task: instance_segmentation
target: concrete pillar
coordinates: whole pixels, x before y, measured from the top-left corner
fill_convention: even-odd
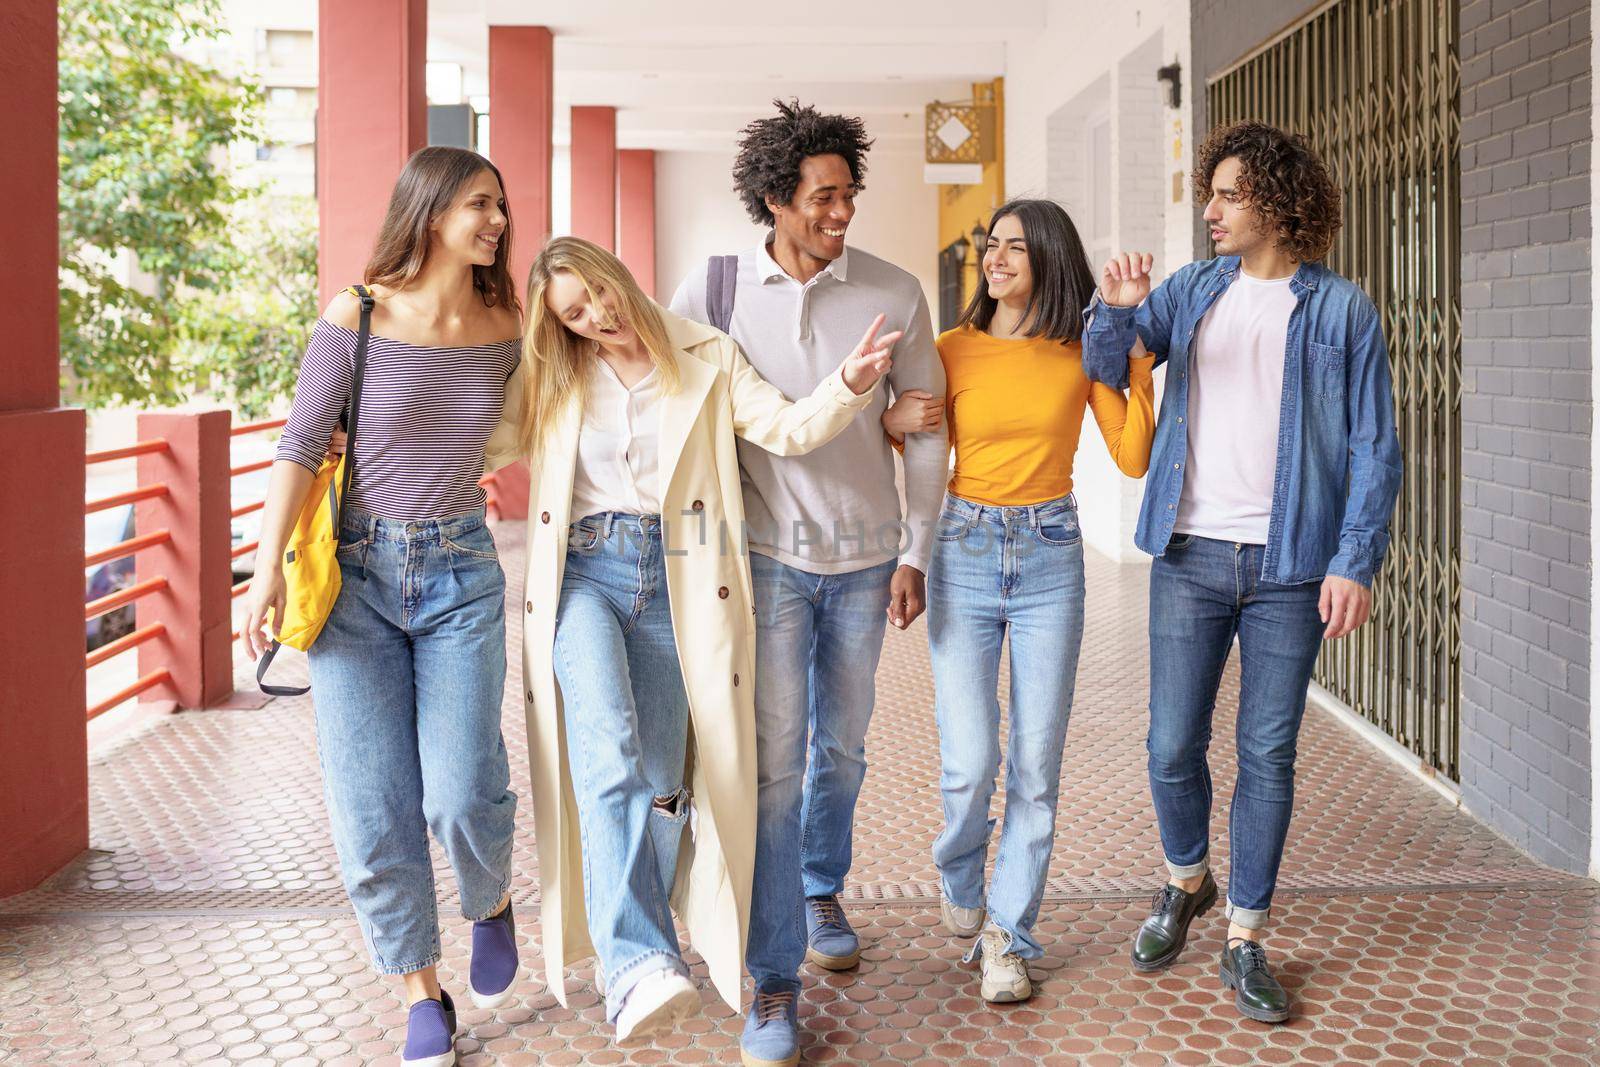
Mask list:
[[[655,266],[655,154],[653,150],[625,150],[618,153],[618,253],[648,296],[661,301],[656,291]]]
[[[584,106],[571,108],[572,233],[615,252],[616,248],[617,181],[616,108]]]
[[[84,592],[85,423],[82,411],[60,409],[57,301],[57,4],[52,0],[9,0],[0,11],[0,142],[6,146],[6,165],[0,169],[0,249],[0,287],[7,373],[0,376],[0,497],[13,521],[0,523],[0,588],[6,591],[0,614],[0,816],[8,840],[0,852],[0,898],[34,887],[88,846]]]
[[[319,5],[319,73],[317,130],[317,191],[319,211],[319,287],[323,306],[340,288],[360,282],[380,227],[395,180],[408,157],[426,144],[427,123],[425,90],[426,0],[346,0]]]
[[[172,534],[170,542],[141,551],[135,558],[135,582],[163,575],[168,588],[137,601],[138,626],[164,623],[167,633],[138,647],[140,677],[164,667],[171,671],[172,681],[157,691],[184,708],[215,707],[233,694],[231,537],[230,413],[224,409],[204,412],[141,414],[138,418],[138,440],[166,439],[168,450],[138,458],[138,485],[165,483],[170,489],[169,495],[137,504],[135,527],[140,534],[166,529]]]

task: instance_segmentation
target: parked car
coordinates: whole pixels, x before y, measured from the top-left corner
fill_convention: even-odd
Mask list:
[[[85,540],[86,554],[97,552],[134,536],[134,509],[131,504],[85,515]],[[134,558],[129,556],[108,561],[86,569],[86,603],[111,594],[131,584],[134,577]],[[90,651],[132,632],[135,627],[135,605],[129,604],[87,621],[86,626],[86,650]]]

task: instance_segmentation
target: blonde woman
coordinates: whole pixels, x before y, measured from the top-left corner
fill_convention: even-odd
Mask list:
[[[490,443],[491,461],[533,456],[523,652],[548,984],[564,1002],[563,969],[594,953],[606,978],[607,1015],[620,1041],[637,1042],[670,1029],[700,1002],[678,948],[669,899],[708,964],[717,990],[737,1011],[753,858],[756,782],[752,697],[754,625],[735,434],[781,455],[813,450],[840,433],[868,404],[899,333],[876,337],[883,318],[863,324],[864,340],[815,392],[792,403],[758,376],[726,334],[667,312],[647,298],[619,259],[591,242],[567,237],[551,240],[531,268],[523,360],[507,406],[518,428]]]

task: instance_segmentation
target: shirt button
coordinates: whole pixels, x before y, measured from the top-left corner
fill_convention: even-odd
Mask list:
[[[1168,505],[1167,506],[1167,510],[1171,511],[1174,510],[1175,506],[1176,505],[1170,504]]]
[[[718,588],[718,595],[720,599],[727,599],[730,594],[729,589],[724,586]]]
[[[531,703],[534,699],[534,693],[529,689],[526,693],[526,697],[527,701]]]
[[[1176,419],[1179,424],[1184,424],[1184,417],[1181,416]]]
[[[696,499],[692,504],[692,509],[696,511],[702,511],[704,507],[703,501]]]
[[[540,519],[541,523],[546,524],[550,523],[550,513],[547,511],[541,513]]]
[[[1174,463],[1174,470],[1181,470],[1181,463]]]
[[[739,675],[736,672],[733,676],[733,683],[734,687],[738,687],[740,683]]]
[[[527,613],[532,613],[533,607],[531,600],[525,602],[525,609]]]

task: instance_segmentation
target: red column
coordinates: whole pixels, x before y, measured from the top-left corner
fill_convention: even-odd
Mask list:
[[[82,411],[60,409],[57,303],[57,4],[52,0],[7,0],[0,13],[0,142],[6,146],[6,163],[0,170],[0,249],[0,328],[4,329],[6,374],[0,376],[0,498],[7,521],[0,523],[0,588],[6,592],[0,618],[0,818],[7,840],[0,852],[0,898],[32,887],[70,861],[88,846],[84,592],[85,421]]]
[[[360,282],[384,215],[393,184],[408,156],[426,144],[426,103],[425,90],[426,0],[345,0],[319,4],[319,71],[317,137],[317,190],[319,213],[319,284],[323,306],[342,287]]]
[[[553,103],[553,39],[549,28],[530,26],[490,26],[489,35],[490,149],[507,187],[514,227],[512,273],[520,293],[525,286],[528,266],[551,231]]]
[[[207,708],[225,702],[233,693],[231,621],[231,540],[230,413],[224,410],[179,414],[141,414],[138,419],[138,440],[166,439],[168,451],[138,458],[138,484],[168,484],[169,496],[138,503],[134,522],[140,535],[166,528],[172,541],[140,552],[135,558],[136,581],[165,576],[168,588],[138,601],[137,620],[140,627],[159,622],[167,626],[165,635],[138,648],[140,677],[166,666],[172,673],[172,683],[155,691],[176,701],[180,708]]]
[[[506,184],[514,227],[511,269],[520,295],[525,293],[528,267],[551,232],[553,129],[553,39],[549,28],[528,26],[490,26],[489,35],[490,150]],[[492,487],[497,515],[501,520],[519,520],[527,518],[530,475],[526,464],[519,463],[495,474]]]
[[[655,276],[655,155],[653,150],[625,150],[618,152],[618,253],[648,296],[657,299]]]
[[[614,251],[616,247],[616,189],[617,183],[616,108],[583,106],[571,108],[572,233]]]

